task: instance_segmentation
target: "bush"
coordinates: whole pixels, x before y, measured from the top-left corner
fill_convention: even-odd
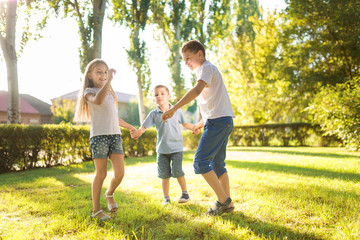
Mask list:
[[[332,136],[323,136],[324,132],[320,130],[320,125],[316,124],[304,123],[288,123],[286,124],[267,124],[251,125],[235,126],[230,136],[230,143],[234,146],[243,145],[248,146],[259,145],[264,146],[268,146],[272,145],[272,142],[280,142],[282,146],[289,146],[291,142],[291,144],[301,146],[305,146],[307,140],[311,135],[315,135],[320,136],[322,140],[320,145],[324,146],[328,146],[334,142],[337,142],[338,140]]]
[[[91,151],[89,145],[90,128],[88,125],[78,126],[68,124],[35,126],[17,125],[2,125],[0,127],[0,173],[13,170],[23,170],[36,167],[47,167],[62,164],[74,163],[80,161],[87,161],[92,159]],[[156,131],[151,129],[147,131],[143,134],[142,138],[137,141],[131,139],[129,131],[122,128],[122,135],[124,151],[125,156],[129,157],[150,155],[154,153],[156,148]]]
[[[335,86],[324,86],[314,99],[313,103],[309,106],[308,111],[314,115],[314,121],[321,123],[321,129],[328,135],[335,135],[341,139],[342,139],[346,147],[355,150],[360,150],[360,77],[357,77],[352,80],[347,81],[346,83],[338,84]]]

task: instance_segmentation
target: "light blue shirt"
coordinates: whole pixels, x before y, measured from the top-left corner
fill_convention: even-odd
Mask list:
[[[161,116],[163,113],[158,106],[157,108],[151,111],[146,118],[142,125],[144,127],[147,129],[155,125],[157,132],[157,144],[156,151],[157,153],[166,154],[174,153],[183,151],[183,139],[179,123],[180,124],[184,124],[186,121],[180,108],[175,113],[172,118],[168,119],[166,123],[161,120]],[[169,108],[172,108],[171,103]]]

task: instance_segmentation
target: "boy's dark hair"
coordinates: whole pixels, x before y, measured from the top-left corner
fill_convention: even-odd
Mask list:
[[[203,45],[203,44],[196,40],[190,40],[182,46],[181,51],[182,52],[189,51],[196,54],[198,51],[202,51],[205,58],[205,49]]]

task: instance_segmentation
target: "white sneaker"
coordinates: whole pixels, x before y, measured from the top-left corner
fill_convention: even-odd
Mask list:
[[[164,198],[162,205],[166,205],[170,204],[170,198]]]

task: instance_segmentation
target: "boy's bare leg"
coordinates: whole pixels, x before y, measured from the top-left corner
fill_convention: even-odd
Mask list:
[[[223,174],[218,178],[223,189],[227,196],[230,197],[230,189],[229,178],[227,172],[226,172]],[[231,207],[233,206],[233,203],[232,203],[228,206]]]
[[[228,197],[229,197],[224,190],[217,176],[214,171],[210,171],[210,172],[203,174],[202,175],[207,182],[213,190],[217,196],[218,201],[221,203],[225,202]]]
[[[177,180],[182,190],[182,192],[188,191],[187,190],[186,181],[184,176],[177,178]]]
[[[170,178],[165,178],[167,179],[162,179],[162,188],[164,196],[165,197],[169,197],[169,192],[170,182]]]

